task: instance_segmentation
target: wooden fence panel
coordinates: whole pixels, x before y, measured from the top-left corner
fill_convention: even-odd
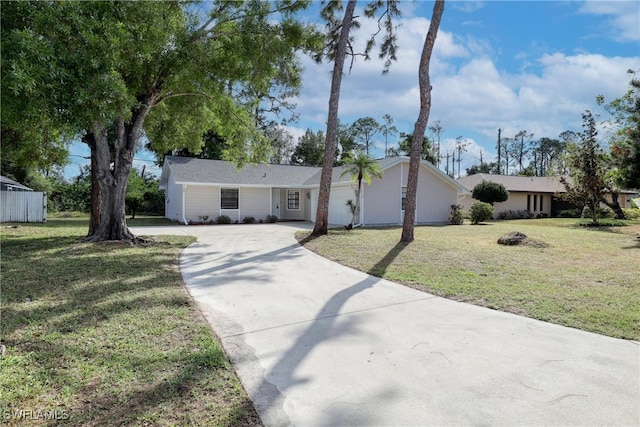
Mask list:
[[[0,222],[46,222],[47,218],[47,200],[46,193],[41,192],[21,191],[0,191],[0,209],[1,213]]]

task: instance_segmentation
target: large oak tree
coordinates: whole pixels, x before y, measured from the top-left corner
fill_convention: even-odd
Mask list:
[[[191,2],[6,2],[2,6],[3,48],[3,87],[6,68],[12,91],[6,93],[16,110],[13,117],[20,117],[20,109],[33,94],[37,97],[36,112],[66,131],[79,136],[91,147],[93,173],[99,190],[100,211],[93,211],[94,226],[88,240],[136,240],[125,223],[124,207],[126,188],[134,154],[145,137],[156,152],[165,152],[172,148],[200,149],[205,131],[213,130],[227,142],[225,155],[240,163],[264,159],[269,153],[267,140],[257,130],[255,114],[259,102],[292,91],[277,88],[296,88],[300,83],[300,70],[296,50],[313,48],[314,38],[311,30],[295,20],[295,13],[307,5],[307,1],[282,0],[274,2],[245,1]],[[21,132],[33,123],[16,120],[11,125]],[[5,42],[16,44],[6,57]]]

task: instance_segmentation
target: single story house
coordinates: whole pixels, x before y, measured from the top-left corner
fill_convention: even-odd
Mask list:
[[[494,204],[496,218],[500,212],[511,210],[526,210],[536,215],[552,217],[558,216],[558,211],[577,208],[573,205],[557,196],[567,191],[560,180],[560,176],[535,177],[500,175],[481,173],[458,178],[458,182],[472,192],[474,187],[483,181],[489,181],[502,184],[509,193],[509,198],[504,202]],[[631,207],[631,198],[637,195],[636,191],[621,191],[618,201],[622,208]],[[460,198],[463,209],[468,210],[475,201],[470,194]]]
[[[0,175],[0,191],[28,191],[32,192],[34,190],[7,177]]]
[[[239,169],[235,164],[224,161],[171,156],[166,156],[160,180],[160,189],[165,192],[165,218],[185,223],[202,221],[206,218],[214,220],[221,215],[229,216],[233,222],[242,222],[245,217],[253,217],[257,221],[266,219],[268,215],[274,215],[280,220],[298,220],[315,221],[321,172],[321,167],[266,164],[249,164]],[[383,179],[374,179],[371,185],[362,184],[359,222],[363,225],[389,225],[402,224],[409,164],[409,157],[391,157],[378,160],[383,172]],[[422,161],[419,172],[416,217],[417,224],[447,223],[452,205],[458,204],[459,195],[469,193],[464,187],[428,162]],[[345,225],[351,223],[351,212],[347,204],[348,199],[354,201],[357,183],[353,182],[349,173],[341,177],[344,167],[335,167],[333,171],[329,210],[329,224]]]
[[[46,193],[42,192],[37,192],[32,189],[9,178],[0,175],[0,222],[46,222],[47,218],[47,200]]]

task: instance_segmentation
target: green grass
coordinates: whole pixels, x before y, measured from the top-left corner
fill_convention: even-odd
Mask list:
[[[88,244],[82,241],[87,229],[87,218],[51,219],[47,224],[27,225],[10,228],[3,224],[0,233],[2,247],[1,336],[7,352],[0,360],[0,417],[15,425],[43,425],[43,417],[56,414],[63,425],[255,425],[261,423],[215,336],[185,289],[177,265],[178,253],[192,241],[191,237],[161,236],[150,246],[133,246],[117,243]],[[24,410],[22,418],[11,416]]]
[[[312,239],[307,237],[310,232],[300,232],[297,236],[305,247],[325,257],[359,270],[441,296],[615,337],[640,340],[640,240],[640,221],[626,221],[626,226],[589,228],[577,226],[575,219],[543,219],[536,220],[496,221],[481,225],[416,227],[414,243],[399,244],[401,230],[397,228],[340,230],[331,230],[328,236]],[[503,246],[496,243],[499,237],[511,231],[521,231],[529,237],[546,243],[546,247],[520,246]]]

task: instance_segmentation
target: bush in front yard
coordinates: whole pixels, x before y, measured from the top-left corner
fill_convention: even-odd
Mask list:
[[[494,213],[494,207],[487,203],[481,202],[475,202],[472,206],[469,213],[473,224],[477,224],[492,218]]]
[[[523,219],[530,219],[536,217],[533,213],[527,210],[509,210],[503,211],[498,213],[497,218],[502,220]]]
[[[275,215],[267,215],[266,219],[268,223],[275,223],[278,219],[279,218]]]
[[[461,206],[459,205],[451,205],[451,211],[449,219],[449,223],[453,225],[462,225],[464,221],[464,211],[463,211]]]
[[[251,216],[248,216],[243,218],[242,222],[246,224],[250,224],[255,223],[255,218]]]
[[[217,216],[216,223],[221,224],[230,224],[231,222],[231,220],[229,216],[223,215]]]
[[[640,208],[624,208],[622,209],[623,211],[626,219],[640,219]]]

